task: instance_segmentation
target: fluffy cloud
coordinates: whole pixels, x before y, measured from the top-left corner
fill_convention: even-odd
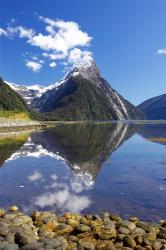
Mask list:
[[[71,49],[77,46],[87,46],[90,42],[92,38],[85,32],[83,32],[80,28],[77,23],[73,22],[66,22],[62,20],[53,20],[48,18],[40,17],[41,20],[45,23],[49,24],[50,25],[45,28],[48,33],[48,34],[43,35],[45,34],[40,33],[34,36],[28,41],[31,45],[39,47],[44,50],[48,51],[50,50],[58,52],[65,53],[65,54]]]
[[[61,50],[59,51],[65,52],[70,49],[76,46],[87,46],[90,42],[93,39],[87,33],[82,31],[77,23],[76,23],[72,21],[54,20],[40,16],[39,19],[43,21],[45,23],[50,25],[48,26],[46,26],[46,31],[52,35],[52,37],[56,43],[57,44],[61,43],[62,41],[63,46],[59,48],[58,46],[56,49],[57,50]],[[52,44],[51,42],[50,46],[54,51],[54,46],[52,48]]]
[[[42,64],[38,62],[34,61],[27,61],[26,64],[26,66],[30,69],[35,72],[39,72],[42,66]]]
[[[54,62],[52,62],[48,65],[52,68],[55,68],[57,64],[53,61]]]
[[[85,50],[85,47],[89,46],[92,38],[87,32],[83,31],[77,23],[72,21],[67,21],[56,19],[51,19],[47,17],[39,16],[39,20],[45,25],[45,32],[39,33],[35,32],[32,28],[28,28],[21,25],[17,26],[11,26],[15,24],[10,23],[6,29],[0,28],[0,34],[9,38],[13,38],[16,36],[20,38],[26,38],[26,43],[41,50],[41,54],[37,57],[41,56],[45,58],[45,60],[51,60],[53,61],[48,63],[51,68],[54,68],[57,64],[57,60],[62,60],[64,65],[71,65],[81,61],[85,59],[92,59],[92,52]],[[42,63],[41,59],[37,61],[36,59],[29,58],[26,62],[26,66],[35,72],[39,72],[42,67]]]
[[[7,31],[3,30],[5,29],[0,28],[0,36],[3,36],[1,35],[7,36]]]
[[[53,52],[55,53],[49,53],[45,52],[41,54],[43,55],[41,56],[46,57],[52,60],[57,60],[64,59],[68,56],[67,55],[66,53],[59,53]]]
[[[157,52],[157,54],[166,54],[166,48],[162,49],[159,49]]]
[[[0,29],[0,35],[2,35],[6,36],[10,38],[13,38],[15,36],[19,36],[17,37],[31,39],[34,35],[35,33],[33,29],[28,29],[25,27],[21,26],[17,26],[15,27],[9,26],[9,28],[8,26],[6,30],[5,30],[1,28]]]
[[[82,51],[81,49],[75,48],[74,49],[70,51],[68,58],[68,63],[71,64],[76,65],[82,63],[84,64],[86,61],[87,63],[93,59],[92,54],[90,51]]]
[[[34,33],[33,29],[27,29],[21,26],[18,27],[19,37],[21,38],[25,38],[32,39],[32,38],[34,34]]]

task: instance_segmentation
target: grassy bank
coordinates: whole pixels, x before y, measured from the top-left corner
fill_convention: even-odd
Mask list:
[[[20,112],[16,110],[12,111],[8,111],[0,110],[0,118],[4,118],[14,120],[19,120],[28,121],[32,120],[41,121],[47,120],[46,119],[45,115],[42,114],[38,112],[33,111],[31,112]]]
[[[31,116],[29,112],[25,112],[11,111],[6,111],[0,110],[0,118],[6,118],[14,120],[30,120],[31,118]]]

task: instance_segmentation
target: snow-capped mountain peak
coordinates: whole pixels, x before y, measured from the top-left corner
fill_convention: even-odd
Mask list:
[[[95,62],[92,58],[87,58],[78,64],[58,82],[48,86],[49,87],[44,87],[39,85],[35,85],[29,86],[23,85],[21,86],[13,84],[8,84],[25,99],[32,109],[39,111],[43,113],[48,113],[52,112],[56,119],[76,119],[112,119],[116,120],[135,119],[144,119],[144,115],[134,106],[123,98],[118,92],[114,90],[108,82],[102,76]],[[78,106],[79,100],[81,104],[82,105]],[[77,109],[81,109],[79,113]],[[80,76],[80,79],[77,77]]]
[[[44,94],[52,90],[56,90],[71,77],[75,77],[79,75],[80,74],[85,78],[89,79],[93,78],[94,80],[94,77],[91,77],[95,75],[96,77],[99,76],[99,72],[95,63],[92,58],[85,58],[85,59],[76,64],[74,68],[64,76],[61,80],[54,83],[45,87],[38,84],[34,84],[30,85],[22,84],[10,83],[12,82],[5,81],[8,85],[25,99],[26,103],[30,106],[35,106],[32,104]]]

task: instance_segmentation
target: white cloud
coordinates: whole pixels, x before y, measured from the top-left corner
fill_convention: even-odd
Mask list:
[[[4,29],[0,28],[0,37],[2,35],[7,36],[7,33]]]
[[[59,53],[53,52],[55,53],[49,53],[45,52],[41,54],[43,55],[42,56],[46,57],[52,60],[56,60],[65,59],[67,57],[67,53]]]
[[[47,24],[52,25],[50,26],[55,26],[55,21],[49,18],[41,16],[39,16],[39,20],[41,20]]]
[[[42,66],[42,64],[38,62],[34,61],[27,61],[26,64],[26,66],[30,69],[35,72],[39,72]]]
[[[85,46],[89,45],[89,44],[92,39],[87,33],[82,31],[77,23],[70,21],[71,22],[60,20],[54,20],[40,16],[39,19],[43,21],[44,23],[49,24],[45,29],[50,34],[44,35],[40,33],[34,36],[28,41],[31,45],[40,47],[41,49],[49,51],[50,50],[56,51],[58,52],[67,53],[67,51],[77,46]]]
[[[42,178],[42,174],[38,171],[36,169],[32,175],[28,176],[28,180],[33,181],[31,182],[36,181]]]
[[[166,48],[162,49],[159,49],[157,52],[157,54],[166,54]]]
[[[92,57],[92,53],[89,51],[85,51],[85,47],[89,46],[92,38],[87,32],[83,31],[77,23],[72,21],[67,21],[56,19],[51,19],[47,17],[39,16],[39,18],[45,26],[45,32],[36,33],[34,29],[25,27],[21,25],[13,27],[14,23],[10,22],[5,30],[0,27],[0,35],[3,35],[9,38],[19,37],[20,38],[25,38],[27,43],[30,45],[41,49],[41,53],[36,57],[38,58],[42,55],[45,59],[45,60],[49,59],[55,61],[50,63],[49,62],[49,66],[53,68],[57,65],[57,60],[62,60],[62,64],[66,65],[70,64],[71,65],[84,59],[89,59]],[[26,66],[35,72],[39,72],[42,66],[43,61],[35,58],[29,57],[26,61]]]
[[[56,33],[53,27],[49,25],[50,26],[46,26],[45,30],[52,35],[54,35]]]
[[[40,49],[48,51],[50,50],[61,51],[66,51],[67,49],[67,47],[65,41],[60,37],[56,38],[58,37],[53,37],[50,35],[44,35],[40,33],[38,35],[34,36],[32,36],[34,37],[27,42],[29,43],[33,46],[41,47],[40,48]],[[58,34],[57,36],[59,36]]]
[[[37,56],[36,56],[32,56],[32,60],[36,60],[37,62],[38,58]]]
[[[35,33],[33,29],[29,29],[25,27],[21,26],[17,26],[13,27],[10,25],[5,31],[6,33],[6,37],[7,35],[10,39],[11,38],[15,36],[19,36],[17,37],[31,39],[34,35]]]
[[[71,64],[75,65],[76,67],[76,65],[81,63],[85,64],[87,61],[87,63],[92,60],[93,60],[92,53],[89,51],[83,51],[77,48],[74,48],[74,49],[70,51],[68,58],[68,63]]]
[[[57,64],[53,61],[54,62],[52,62],[48,65],[52,68],[55,68]]]
[[[33,30],[34,29],[29,29],[22,27],[24,26],[19,26],[18,29],[20,39],[21,38],[25,38],[32,39],[33,35],[35,34]]]

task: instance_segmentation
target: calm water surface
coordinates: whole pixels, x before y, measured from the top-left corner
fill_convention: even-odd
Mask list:
[[[159,219],[166,218],[166,125],[140,125],[128,124],[121,122],[106,124],[88,124],[60,125],[43,131],[3,134],[0,135],[0,207],[6,208],[12,204],[16,204],[23,210],[29,213],[34,210],[54,210],[58,213],[69,211],[84,213],[95,213],[105,210],[122,215],[124,217],[131,215],[138,216],[142,219],[157,221]]]

